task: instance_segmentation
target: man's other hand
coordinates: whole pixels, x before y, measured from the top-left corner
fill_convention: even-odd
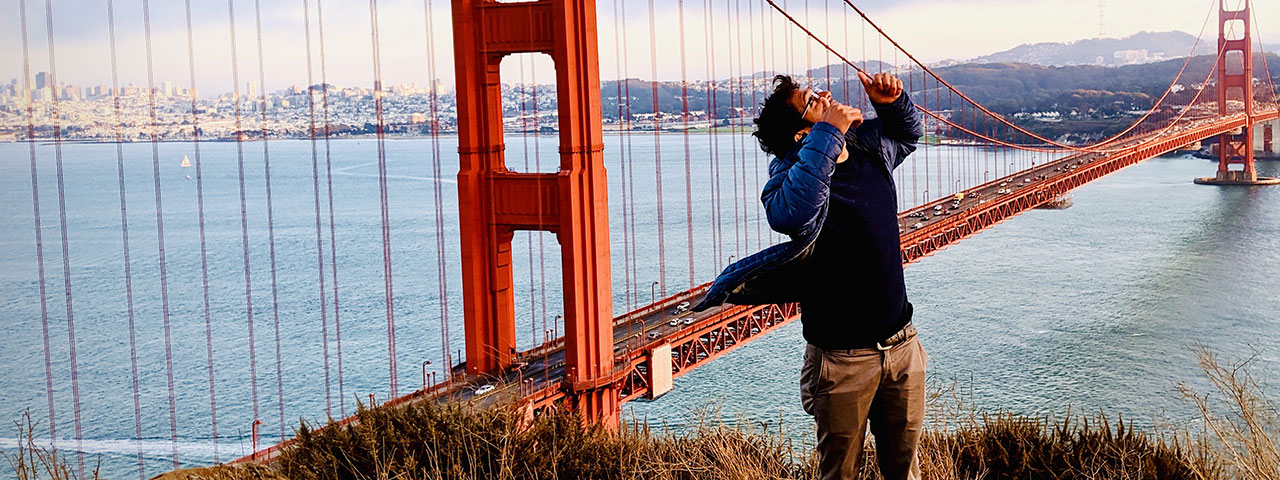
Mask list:
[[[901,94],[903,90],[903,82],[898,78],[892,75],[884,73],[875,74],[874,77],[870,76],[863,72],[859,72],[859,77],[871,102],[879,104],[886,104],[894,102]]]
[[[849,106],[837,103],[828,99],[823,99],[830,103],[825,110],[822,121],[830,124],[836,127],[843,134],[847,132],[851,127],[855,127],[861,124],[864,119],[860,110]]]

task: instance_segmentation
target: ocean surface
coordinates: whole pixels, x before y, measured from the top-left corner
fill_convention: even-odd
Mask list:
[[[147,477],[169,469],[175,448],[184,467],[231,460],[248,452],[256,409],[264,446],[278,441],[302,419],[316,421],[354,411],[356,399],[387,399],[390,386],[377,142],[372,139],[343,139],[315,145],[305,140],[237,143],[199,143],[163,143],[121,146],[131,274],[126,284],[116,144],[62,144],[70,296],[66,294],[54,144],[36,145],[47,322],[42,318],[29,144],[0,145],[0,420],[21,421],[28,412],[39,444],[50,441],[50,382],[58,448],[83,450],[90,469],[100,460],[105,478],[137,478],[140,449]],[[1251,368],[1275,399],[1280,390],[1280,188],[1220,188],[1193,185],[1193,177],[1212,175],[1215,164],[1188,156],[1151,159],[1075,191],[1071,209],[1028,212],[907,268],[906,280],[934,386],[952,388],[969,407],[1031,415],[1101,412],[1120,414],[1142,428],[1190,424],[1198,415],[1175,391],[1180,382],[1207,389],[1195,359],[1200,345],[1228,359],[1254,358]],[[726,134],[690,134],[687,174],[685,135],[606,135],[615,313],[710,280],[729,261],[781,240],[762,221],[757,200],[766,162],[748,137]],[[385,144],[398,394],[421,388],[422,361],[439,372],[446,343],[441,337],[442,310],[448,314],[450,351],[464,348],[457,226],[457,139],[388,139]],[[813,424],[799,407],[798,379],[803,343],[797,322],[675,381],[675,390],[656,400],[626,404],[628,418],[678,430],[707,415],[783,426],[803,441]],[[554,235],[519,233],[512,242],[520,348],[539,343],[560,312],[559,255]],[[903,207],[1044,158],[1019,157],[1013,165],[985,165],[978,147],[937,146],[916,154],[898,170]],[[508,136],[507,164],[516,171],[553,171],[558,161],[555,136]],[[184,155],[202,168],[209,310],[207,338],[195,167],[181,167]],[[240,158],[243,163],[254,337],[250,343],[241,216]],[[136,439],[127,286],[131,286],[142,441]],[[166,279],[162,295],[153,160],[159,164]],[[435,187],[442,188],[444,273],[438,269]],[[331,257],[336,252],[341,341],[341,386]],[[0,425],[0,452],[13,454],[20,430]],[[174,385],[176,445],[170,439],[169,371]],[[76,362],[73,386],[68,308],[73,312]],[[1260,173],[1280,176],[1280,162],[1261,162]],[[75,386],[79,395],[81,439],[76,441]],[[333,238],[331,245],[328,188],[332,178]],[[662,243],[658,243],[658,198],[662,198]],[[270,157],[270,224],[265,162]],[[212,433],[211,403],[216,404],[217,440]],[[212,339],[212,403],[208,337]],[[438,148],[441,178],[432,173]]]

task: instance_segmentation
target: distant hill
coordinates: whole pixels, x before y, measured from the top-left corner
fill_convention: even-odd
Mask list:
[[[1184,63],[1183,58],[1152,63],[1111,68],[1085,65],[1059,67],[1012,63],[968,64],[938,69],[937,73],[957,88],[994,111],[1004,114],[1023,112],[1084,110],[1121,101],[1120,108],[1141,110],[1149,107],[1167,88]],[[1186,88],[1173,98],[1174,103],[1188,100],[1193,93],[1192,85],[1203,82],[1214,65],[1215,56],[1196,56],[1190,63],[1179,84]],[[1280,83],[1280,57],[1269,52],[1266,60],[1276,81]],[[1254,61],[1258,78],[1264,77],[1264,61],[1259,54]],[[1265,89],[1257,89],[1258,96],[1265,96]],[[1101,95],[1103,102],[1093,98]],[[1214,97],[1211,92],[1205,99]]]
[[[1149,63],[1185,57],[1196,41],[1195,37],[1182,31],[1165,32],[1143,32],[1124,38],[1102,38],[1088,39],[1067,43],[1047,43],[1025,44],[1009,50],[975,58],[965,63],[1023,63],[1052,66],[1091,65],[1116,66]],[[1216,41],[1211,37],[1206,41],[1202,41],[1196,48],[1196,55],[1215,55]]]

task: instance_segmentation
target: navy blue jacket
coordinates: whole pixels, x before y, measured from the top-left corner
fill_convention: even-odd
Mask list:
[[[825,123],[815,124],[808,135],[784,156],[774,158],[769,164],[769,178],[764,186],[761,199],[771,228],[790,237],[790,241],[772,246],[729,265],[715,280],[705,296],[693,309],[701,311],[726,303],[741,305],[756,305],[798,302],[809,287],[805,260],[810,256],[826,218],[829,205],[831,179],[836,167],[836,160],[847,141],[852,161],[871,161],[883,166],[883,172],[892,185],[892,171],[916,148],[915,143],[923,134],[922,125],[907,94],[903,93],[894,103],[873,105],[878,115],[842,136],[835,126]]]

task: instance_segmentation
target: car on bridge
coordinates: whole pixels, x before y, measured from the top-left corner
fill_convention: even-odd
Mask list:
[[[672,312],[673,315],[680,315],[685,313],[689,311],[691,306],[690,301],[684,301],[677,305],[675,309]]]

